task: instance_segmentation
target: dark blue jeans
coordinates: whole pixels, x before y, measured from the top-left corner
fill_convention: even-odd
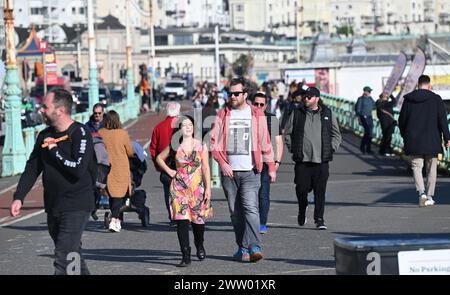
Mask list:
[[[51,214],[50,212],[47,216],[48,229],[51,237],[55,245],[55,258],[54,263],[55,271],[55,275],[66,275],[68,266],[73,261],[67,258],[70,253],[78,253],[80,258],[78,269],[79,269],[81,275],[88,275],[90,274],[86,264],[82,256],[82,248],[81,238],[91,213],[83,211],[70,211]]]
[[[270,177],[268,173],[268,166],[264,163],[263,169],[261,173],[261,185],[259,191],[259,206],[260,220],[260,224],[265,225],[266,225],[268,217],[268,215],[270,207]]]
[[[364,129],[364,134],[362,139],[360,148],[361,152],[365,153],[366,152],[371,152],[372,135],[373,131],[373,120],[372,116],[360,116],[360,120],[362,125]]]
[[[164,198],[168,215],[169,220],[171,220],[170,205],[169,199],[170,195],[170,186],[172,179],[166,172],[161,172],[160,177],[160,181],[163,185],[164,193]]]

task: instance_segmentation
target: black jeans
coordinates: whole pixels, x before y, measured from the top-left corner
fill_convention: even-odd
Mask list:
[[[395,129],[395,123],[390,124],[392,125],[385,126],[381,126],[382,128],[382,139],[379,152],[381,154],[387,154],[385,153],[393,154],[391,145],[392,137],[393,134]]]
[[[371,152],[372,137],[373,129],[373,118],[370,116],[360,116],[360,120],[362,125],[364,129],[364,134],[362,139],[360,148],[361,152],[365,153],[366,152]]]
[[[48,228],[50,235],[54,242],[55,246],[55,258],[54,263],[55,271],[55,275],[66,275],[68,270],[77,272],[78,269],[80,275],[89,275],[90,273],[84,260],[82,257],[81,240],[82,234],[85,228],[91,212],[81,211],[69,211],[52,214],[50,212],[47,217]],[[80,256],[79,264],[68,255],[72,253],[76,253]]]
[[[190,247],[189,236],[189,224],[191,223],[194,235],[194,242],[196,246],[203,244],[204,239],[205,225],[203,224],[197,224],[193,223],[188,220],[177,220],[177,233],[180,246],[181,249]]]
[[[326,187],[329,175],[329,163],[323,163],[319,164],[315,163],[296,163],[295,168],[295,177],[296,191],[299,207],[299,212],[305,212],[308,202],[307,197],[312,188],[314,194],[314,218],[315,222],[324,221],[325,199]]]
[[[261,185],[259,191],[259,204],[260,224],[262,225],[266,225],[267,223],[269,210],[270,208],[270,177],[268,173],[268,168],[267,164],[264,164],[263,169],[261,173]]]
[[[170,204],[169,200],[170,196],[170,186],[172,179],[167,173],[163,171],[160,175],[160,181],[163,185],[164,193],[164,198],[165,202],[169,220],[171,220]]]

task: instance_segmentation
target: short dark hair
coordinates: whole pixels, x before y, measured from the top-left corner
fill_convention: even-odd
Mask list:
[[[268,99],[266,94],[262,92],[258,92],[256,93],[255,93],[252,100],[253,102],[255,101],[257,97],[264,98],[266,103],[267,103],[267,101]]]
[[[419,77],[418,84],[421,85],[427,85],[431,83],[431,79],[430,78],[428,75],[422,75]]]
[[[243,86],[243,90],[244,92],[248,92],[248,84],[244,77],[239,77],[237,78],[233,78],[230,83],[230,89],[233,86],[241,84]]]
[[[68,91],[63,88],[55,88],[51,90],[48,92],[54,94],[53,100],[53,104],[57,107],[64,107],[65,111],[65,113],[70,115],[72,111],[73,101],[72,94]]]
[[[97,104],[94,104],[92,111],[94,112],[96,108],[101,107],[104,112],[104,104],[100,103],[95,103]]]

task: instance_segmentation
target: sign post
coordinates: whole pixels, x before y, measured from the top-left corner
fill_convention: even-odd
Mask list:
[[[44,40],[41,40],[39,44],[39,48],[42,54],[42,61],[44,73],[43,81],[44,85],[44,97],[47,93],[47,78],[46,59],[46,53],[45,53],[48,47],[48,42]]]

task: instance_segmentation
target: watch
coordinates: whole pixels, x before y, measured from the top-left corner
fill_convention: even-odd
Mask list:
[[[281,162],[279,161],[275,161],[275,163],[277,163],[281,165]]]

